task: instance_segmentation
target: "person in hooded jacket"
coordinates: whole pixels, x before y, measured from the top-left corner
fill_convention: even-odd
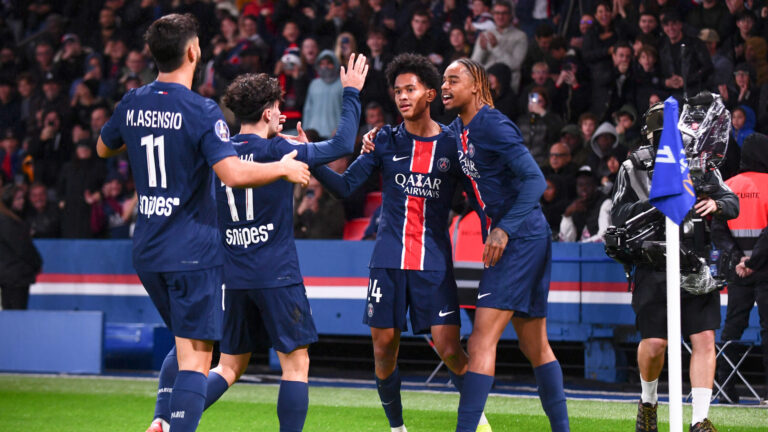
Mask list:
[[[27,309],[30,285],[35,282],[36,276],[40,271],[42,266],[42,260],[31,239],[29,226],[21,220],[21,218],[9,209],[13,195],[14,188],[10,185],[3,190],[0,202],[0,301],[4,310],[15,309]]]
[[[731,133],[739,147],[742,147],[744,140],[755,132],[756,117],[754,111],[749,107],[745,105],[740,105],[732,111],[732,126]]]
[[[725,182],[739,198],[740,206],[739,216],[726,222],[715,220],[712,226],[712,238],[716,246],[722,250],[721,256],[728,257],[729,267],[725,270],[728,283],[728,303],[725,321],[721,335],[721,341],[739,340],[748,326],[750,313],[756,301],[760,319],[764,371],[768,385],[768,234],[766,228],[768,224],[768,136],[758,133],[754,133],[745,139],[742,147],[741,172]],[[732,370],[722,357],[718,357],[718,372],[719,382],[723,383]],[[724,387],[724,391],[734,403],[738,403],[739,397],[733,392],[736,381],[732,378]],[[733,361],[735,357],[733,347],[729,346],[724,353]],[[768,389],[763,399],[768,399]]]
[[[603,122],[597,129],[593,135],[591,142],[592,153],[588,160],[588,164],[594,174],[599,178],[613,174],[608,166],[608,161],[614,154],[619,153],[627,154],[627,149],[619,144],[619,137],[615,127],[610,122]]]
[[[316,59],[315,66],[318,76],[310,83],[303,109],[302,124],[304,130],[313,129],[317,131],[322,139],[326,139],[332,136],[341,116],[342,98],[343,88],[339,76],[339,60],[331,50],[323,50]]]
[[[512,89],[510,84],[512,75],[512,70],[506,65],[502,63],[496,63],[487,69],[488,76],[494,104],[494,107],[509,118],[515,118],[517,115],[516,103],[517,105],[517,97]]]

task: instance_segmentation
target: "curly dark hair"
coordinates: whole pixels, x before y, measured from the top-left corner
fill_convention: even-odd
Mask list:
[[[255,74],[251,73],[241,75],[235,78],[227,88],[223,98],[223,102],[227,107],[233,111],[237,118],[242,123],[257,123],[261,118],[264,111],[278,101],[282,101],[282,90],[278,80],[264,73]]]
[[[436,67],[431,63],[429,59],[421,55],[405,53],[397,56],[390,62],[385,71],[387,80],[390,87],[394,87],[397,76],[407,73],[412,73],[417,76],[427,89],[433,89],[439,91],[441,83],[441,76]]]
[[[185,49],[189,41],[197,36],[199,26],[195,17],[190,14],[169,14],[158,19],[149,26],[144,36],[145,41],[148,45],[151,53],[160,72],[171,72],[179,68],[183,63]]]

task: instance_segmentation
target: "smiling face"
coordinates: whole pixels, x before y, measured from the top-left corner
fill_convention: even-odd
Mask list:
[[[393,89],[398,110],[405,120],[412,121],[422,117],[428,109],[430,104],[434,99],[436,94],[435,90],[426,88],[417,75],[410,73],[403,73],[396,77]]]
[[[465,66],[458,62],[454,62],[444,71],[443,82],[441,88],[443,104],[447,110],[461,108],[473,102],[479,90],[477,85]]]

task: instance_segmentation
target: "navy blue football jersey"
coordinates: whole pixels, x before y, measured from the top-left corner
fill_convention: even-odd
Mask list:
[[[447,227],[450,208],[456,185],[463,177],[459,169],[456,151],[456,136],[446,127],[441,124],[441,133],[433,137],[418,137],[407,132],[403,124],[393,128],[387,124],[375,137],[375,151],[358,157],[342,176],[326,168],[316,170],[314,175],[336,195],[346,195],[365,182],[376,167],[380,169],[383,179],[381,217],[370,267],[410,270],[445,270],[452,265],[451,245]]]
[[[126,144],[138,198],[138,217],[134,233],[133,254],[134,265],[137,270],[162,272],[198,270],[222,264],[221,249],[216,218],[216,210],[213,192],[214,178],[211,166],[224,158],[237,155],[230,142],[229,131],[219,108],[216,103],[193,92],[182,85],[156,81],[126,94],[100,133],[105,146],[114,149]]]
[[[219,183],[216,190],[219,227],[224,245],[224,282],[227,289],[251,289],[283,287],[302,283],[293,232],[293,183],[280,180],[258,188],[234,189]],[[293,150],[297,151],[296,159],[306,163],[311,167],[327,163],[353,151],[361,110],[357,89],[344,88],[342,115],[335,136],[326,141],[304,144],[290,141],[278,136],[268,140],[252,134],[241,134],[233,137],[234,148],[241,159],[254,162],[275,162]]]
[[[516,125],[498,110],[484,106],[465,127],[458,116],[450,126],[459,139],[454,142],[458,147],[458,156],[461,169],[471,182],[474,195],[485,217],[480,217],[488,231],[498,226],[508,234],[510,239],[521,238],[535,238],[550,235],[549,227],[539,205],[539,201],[546,186],[543,174],[523,142],[521,134]]]

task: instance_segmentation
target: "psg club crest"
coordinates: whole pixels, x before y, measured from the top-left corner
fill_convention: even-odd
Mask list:
[[[450,161],[447,157],[443,157],[438,160],[437,165],[438,169],[442,172],[447,172],[450,168]]]
[[[468,144],[467,153],[470,158],[473,158],[475,154],[475,148],[473,144],[471,143]]]
[[[367,309],[367,314],[370,319],[373,316],[374,312],[374,307],[372,303],[369,303]]]
[[[221,141],[225,142],[229,142],[230,135],[228,127],[224,120],[219,119],[214,126],[214,131]]]

